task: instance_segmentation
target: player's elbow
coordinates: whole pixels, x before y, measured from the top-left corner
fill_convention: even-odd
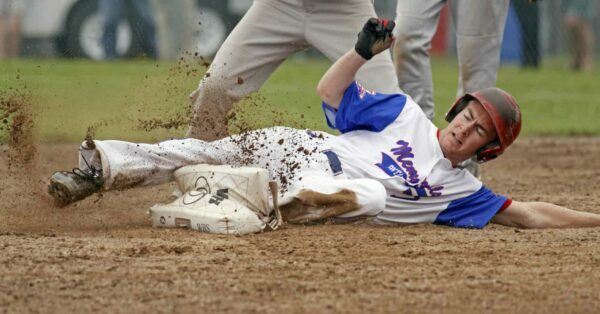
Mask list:
[[[316,92],[322,101],[327,102],[327,101],[330,97],[330,91],[327,87],[325,83],[321,80],[317,86]]]
[[[333,88],[332,88],[322,81],[318,84],[317,89],[317,93],[322,101],[328,105],[332,107],[337,109],[341,100],[341,96],[340,94],[335,92]]]

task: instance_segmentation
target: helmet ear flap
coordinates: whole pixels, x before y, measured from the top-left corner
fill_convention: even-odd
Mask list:
[[[496,139],[478,149],[476,153],[477,159],[477,161],[481,163],[497,158],[502,151],[499,139]]]

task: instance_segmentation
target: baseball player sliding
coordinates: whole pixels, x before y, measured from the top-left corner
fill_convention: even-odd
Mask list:
[[[455,166],[474,155],[484,163],[502,154],[518,136],[521,126],[521,114],[515,99],[504,91],[496,88],[483,89],[460,97],[450,109],[446,117],[449,124],[445,129],[437,129],[413,100],[404,94],[382,94],[367,90],[354,80],[357,71],[374,56],[390,47],[394,38],[391,34],[395,23],[371,18],[363,28],[354,48],[341,57],[323,76],[317,88],[328,124],[342,133],[338,136],[291,128],[277,127],[253,131],[212,142],[190,139],[165,141],[157,144],[139,144],[120,141],[86,141],[80,149],[80,166],[72,172],[57,172],[50,178],[49,191],[59,203],[66,204],[82,199],[97,191],[142,185],[158,184],[172,180],[174,170],[187,165],[202,163],[261,167],[268,170],[272,178],[281,183],[282,215],[289,221],[305,221],[333,217],[348,219],[367,217],[375,223],[389,224],[432,223],[464,228],[482,228],[490,222],[522,228],[577,227],[600,227],[600,215],[577,211],[545,202],[519,202],[494,193],[468,172]]]

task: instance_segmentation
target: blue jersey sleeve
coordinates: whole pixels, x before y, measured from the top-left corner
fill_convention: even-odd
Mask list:
[[[452,201],[446,209],[439,214],[434,223],[437,224],[463,228],[475,228],[480,229],[486,226],[489,222],[498,212],[507,200],[505,196],[495,194],[483,185],[480,190],[467,197],[458,200]]]
[[[355,130],[366,130],[378,132],[382,130],[394,121],[401,113],[406,103],[406,96],[401,94],[381,94],[368,91],[355,81],[346,89],[342,100],[337,110],[333,108],[325,102],[321,103],[329,127],[336,129],[343,133]]]

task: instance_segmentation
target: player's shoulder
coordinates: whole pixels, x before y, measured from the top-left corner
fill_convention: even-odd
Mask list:
[[[415,115],[421,116],[426,118],[425,114],[418,104],[413,100],[411,96],[406,94],[402,94],[406,99],[404,107],[405,107],[406,112],[410,112],[413,113],[413,110]]]
[[[395,119],[395,124],[399,127],[405,128],[406,127],[416,128],[420,130],[424,130],[421,128],[435,128],[435,126],[427,117],[423,111],[420,107],[410,96],[402,94],[406,99],[401,109],[398,113]],[[424,132],[428,134],[430,132]]]

